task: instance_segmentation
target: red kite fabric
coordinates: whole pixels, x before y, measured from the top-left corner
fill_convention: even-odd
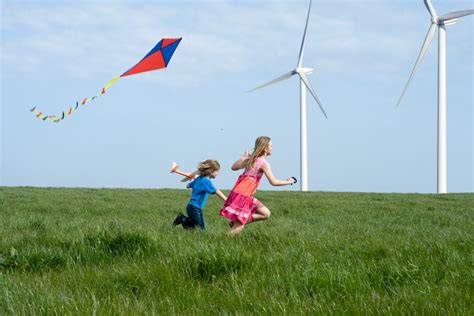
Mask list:
[[[166,68],[174,52],[182,39],[183,38],[162,38],[146,56],[135,65],[122,74],[111,79],[101,91],[99,95],[94,96],[90,98],[88,97],[84,98],[81,102],[77,101],[74,107],[70,107],[59,116],[53,115],[46,115],[39,111],[34,107],[30,110],[37,117],[45,121],[51,121],[58,123],[64,119],[65,117],[70,115],[78,109],[80,105],[84,105],[102,95],[119,79],[123,77],[164,68]]]

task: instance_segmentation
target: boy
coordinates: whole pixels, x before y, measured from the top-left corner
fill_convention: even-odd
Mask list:
[[[173,226],[182,224],[183,228],[188,229],[193,229],[197,226],[204,231],[205,228],[205,224],[202,210],[207,200],[209,194],[215,194],[225,201],[226,197],[220,190],[216,189],[214,185],[210,179],[214,178],[219,174],[220,166],[219,161],[209,159],[198,164],[198,168],[199,176],[187,185],[187,188],[192,188],[192,195],[186,208],[187,216],[181,213],[178,214],[173,223]]]

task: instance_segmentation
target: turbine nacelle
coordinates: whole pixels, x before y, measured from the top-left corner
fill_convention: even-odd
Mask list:
[[[456,23],[457,23],[458,19],[456,18],[457,19],[453,19],[440,22],[441,23],[438,25],[443,25],[447,26],[452,25]]]
[[[455,24],[459,19],[460,18],[455,18],[443,20],[442,17],[437,16],[432,18],[432,24],[438,25],[439,26],[443,25],[447,26]]]
[[[307,74],[305,75],[311,74],[314,70],[313,68],[305,67],[299,67],[294,70],[296,72],[294,73],[303,74]]]

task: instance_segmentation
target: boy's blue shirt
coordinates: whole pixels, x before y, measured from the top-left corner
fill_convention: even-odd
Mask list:
[[[192,195],[189,204],[190,204],[201,209],[203,208],[207,200],[209,194],[213,194],[217,191],[211,180],[208,177],[200,176],[187,185],[187,188],[192,188]]]

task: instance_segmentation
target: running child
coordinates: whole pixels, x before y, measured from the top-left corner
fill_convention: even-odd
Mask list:
[[[226,197],[220,190],[216,189],[214,185],[210,179],[214,178],[219,174],[220,166],[219,161],[209,159],[198,164],[198,170],[199,176],[187,185],[187,188],[192,189],[192,194],[190,199],[186,208],[187,216],[181,213],[177,215],[172,226],[181,225],[186,229],[193,229],[197,226],[204,231],[205,227],[205,223],[203,213],[203,208],[207,200],[209,194],[215,194],[223,200],[225,201]]]
[[[291,185],[296,183],[296,179],[291,177],[286,180],[278,180],[273,174],[269,163],[267,162],[266,157],[272,154],[272,143],[270,137],[262,136],[256,139],[253,154],[246,153],[232,165],[231,169],[235,171],[245,169],[239,177],[220,212],[220,215],[230,220],[229,224],[230,228],[229,234],[234,235],[239,233],[243,230],[245,225],[258,221],[269,219],[271,213],[269,209],[257,199],[254,196],[263,174],[272,186],[278,186]]]

